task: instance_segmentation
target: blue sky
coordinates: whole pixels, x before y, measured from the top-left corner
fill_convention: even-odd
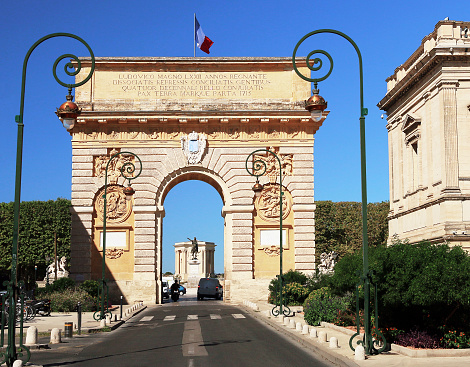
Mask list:
[[[316,2],[300,0],[294,2],[246,0],[236,1],[160,1],[84,0],[74,3],[52,0],[5,1],[0,2],[0,100],[2,183],[0,202],[14,201],[14,187],[17,127],[14,118],[19,112],[22,65],[26,52],[40,38],[50,33],[65,32],[78,35],[90,45],[96,56],[154,57],[163,56],[193,56],[193,17],[194,11],[206,35],[214,41],[210,56],[218,57],[267,56],[291,56],[296,43],[307,33],[322,28],[336,29],[349,35],[361,49],[364,65],[364,99],[369,111],[366,121],[368,199],[372,202],[388,200],[388,160],[386,123],[376,105],[386,92],[385,79],[417,49],[423,37],[432,32],[436,23],[448,16],[452,20],[464,20],[461,15],[468,14],[468,4],[461,1],[339,1]],[[28,64],[24,120],[25,125],[22,190],[22,200],[47,200],[59,197],[70,198],[71,178],[71,139],[54,114],[55,109],[65,100],[66,90],[54,81],[51,70],[56,58],[66,52],[88,57],[86,50],[75,41],[54,39],[44,42],[33,53]],[[338,36],[317,35],[308,39],[298,55],[303,56],[315,49],[324,49],[332,55],[335,65],[332,75],[320,84],[320,93],[328,102],[330,114],[316,135],[315,148],[315,200],[360,201],[359,110],[358,64],[356,55],[351,45]],[[216,271],[223,272],[223,220],[220,215],[223,203],[215,190],[205,183],[191,181],[177,185],[169,194],[165,203],[166,217],[164,223],[164,270],[174,270],[173,244],[192,236],[219,244],[216,253]],[[193,211],[182,211],[181,207],[204,208],[205,216],[194,216]],[[186,228],[176,228],[176,220],[187,223]],[[198,50],[197,56],[206,56]]]

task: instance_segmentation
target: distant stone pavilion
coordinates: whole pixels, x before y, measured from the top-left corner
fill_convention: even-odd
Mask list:
[[[214,266],[214,257],[216,245],[212,242],[198,241],[198,247],[197,262],[192,262],[193,258],[192,251],[192,244],[191,240],[186,242],[181,242],[175,243],[175,276],[183,282],[188,282],[189,276],[192,275],[198,278],[209,277],[215,273]],[[190,266],[197,265],[197,273],[191,274]]]

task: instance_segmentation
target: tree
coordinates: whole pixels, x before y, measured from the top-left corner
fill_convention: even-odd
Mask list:
[[[46,257],[54,258],[54,242],[56,241],[58,258],[65,256],[68,260],[70,256],[70,233],[71,227],[70,200],[60,198],[54,201],[39,201],[21,202],[20,207],[18,257],[18,278],[23,280],[27,283],[33,283],[34,264],[46,263]],[[0,269],[6,271],[10,269],[13,232],[13,203],[0,203]]]
[[[362,247],[362,205],[358,202],[345,202],[320,201],[316,202],[315,221],[315,231],[316,253],[318,255],[324,252],[336,251],[342,257],[348,254],[352,254]],[[387,217],[389,210],[389,202],[368,203],[368,232],[369,246],[374,247],[386,245],[388,234],[388,224]]]

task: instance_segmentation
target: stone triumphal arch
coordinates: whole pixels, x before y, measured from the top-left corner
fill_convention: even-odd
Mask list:
[[[276,152],[282,162],[284,201],[283,227],[284,231],[284,270],[295,269],[309,273],[314,270],[315,241],[314,237],[313,158],[314,135],[322,123],[312,122],[302,102],[310,96],[310,85],[296,76],[290,58],[99,58],[91,81],[76,90],[76,101],[83,111],[72,131],[72,230],[71,275],[78,281],[101,278],[102,251],[104,167],[114,153],[127,151],[136,154],[142,161],[142,174],[131,183],[135,193],[131,201],[125,201],[123,193],[123,179],[119,177],[119,168],[133,157],[121,154],[108,171],[106,271],[111,293],[115,298],[122,294],[129,301],[161,302],[162,226],[165,215],[164,202],[167,194],[177,183],[194,179],[207,182],[217,190],[223,201],[222,215],[225,222],[223,247],[225,275],[224,297],[227,302],[251,295],[264,298],[259,292],[279,272],[279,190],[278,185],[279,167],[269,154],[259,156],[267,163],[268,173],[259,179],[264,186],[261,197],[255,200],[252,187],[256,180],[245,170],[245,161],[252,151],[263,148]],[[86,75],[91,61],[84,59],[82,73],[77,76]]]

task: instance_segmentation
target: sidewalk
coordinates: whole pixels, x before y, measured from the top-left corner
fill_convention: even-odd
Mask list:
[[[470,350],[428,350],[428,356],[425,357],[412,357],[402,354],[402,350],[413,353],[418,350],[414,350],[393,345],[391,351],[372,356],[366,356],[366,360],[358,361],[354,359],[354,353],[349,346],[349,339],[356,332],[343,328],[331,324],[322,323],[322,326],[315,327],[310,326],[309,331],[314,327],[319,332],[324,331],[327,335],[327,342],[321,343],[318,337],[311,337],[309,333],[305,335],[301,333],[302,327],[298,330],[291,328],[292,324],[291,320],[302,325],[307,325],[302,314],[296,313],[303,307],[291,307],[291,311],[295,312],[295,316],[287,318],[291,326],[285,324],[281,317],[274,317],[270,313],[274,305],[258,302],[253,308],[248,305],[239,306],[244,308],[256,318],[283,333],[295,337],[296,341],[314,350],[328,360],[340,366],[351,367],[357,366],[372,367],[406,367],[410,366],[443,367],[455,367],[470,366]],[[329,342],[332,337],[337,337],[339,348],[333,349],[329,348]],[[441,353],[448,356],[429,356],[432,353],[437,354]],[[468,354],[463,357],[462,354]]]
[[[53,328],[57,328],[61,329],[63,335],[65,323],[73,322],[73,329],[75,333],[78,328],[78,312],[66,313],[51,312],[50,316],[36,316],[35,318],[24,323],[24,333],[26,336],[27,329],[31,326],[36,326],[38,330],[38,333],[43,333],[50,332]],[[94,312],[82,312],[81,321],[81,329],[82,333],[86,333],[93,329],[100,329],[100,322],[93,319]],[[140,313],[147,306],[140,307],[133,311],[125,312],[131,309],[132,305],[123,305],[123,319],[124,321],[135,315],[136,313]],[[115,321],[115,316],[119,320],[120,316],[120,306],[114,306],[111,311],[113,315],[112,321],[109,327],[115,326],[119,321]],[[19,325],[17,325],[17,334],[19,334]]]

